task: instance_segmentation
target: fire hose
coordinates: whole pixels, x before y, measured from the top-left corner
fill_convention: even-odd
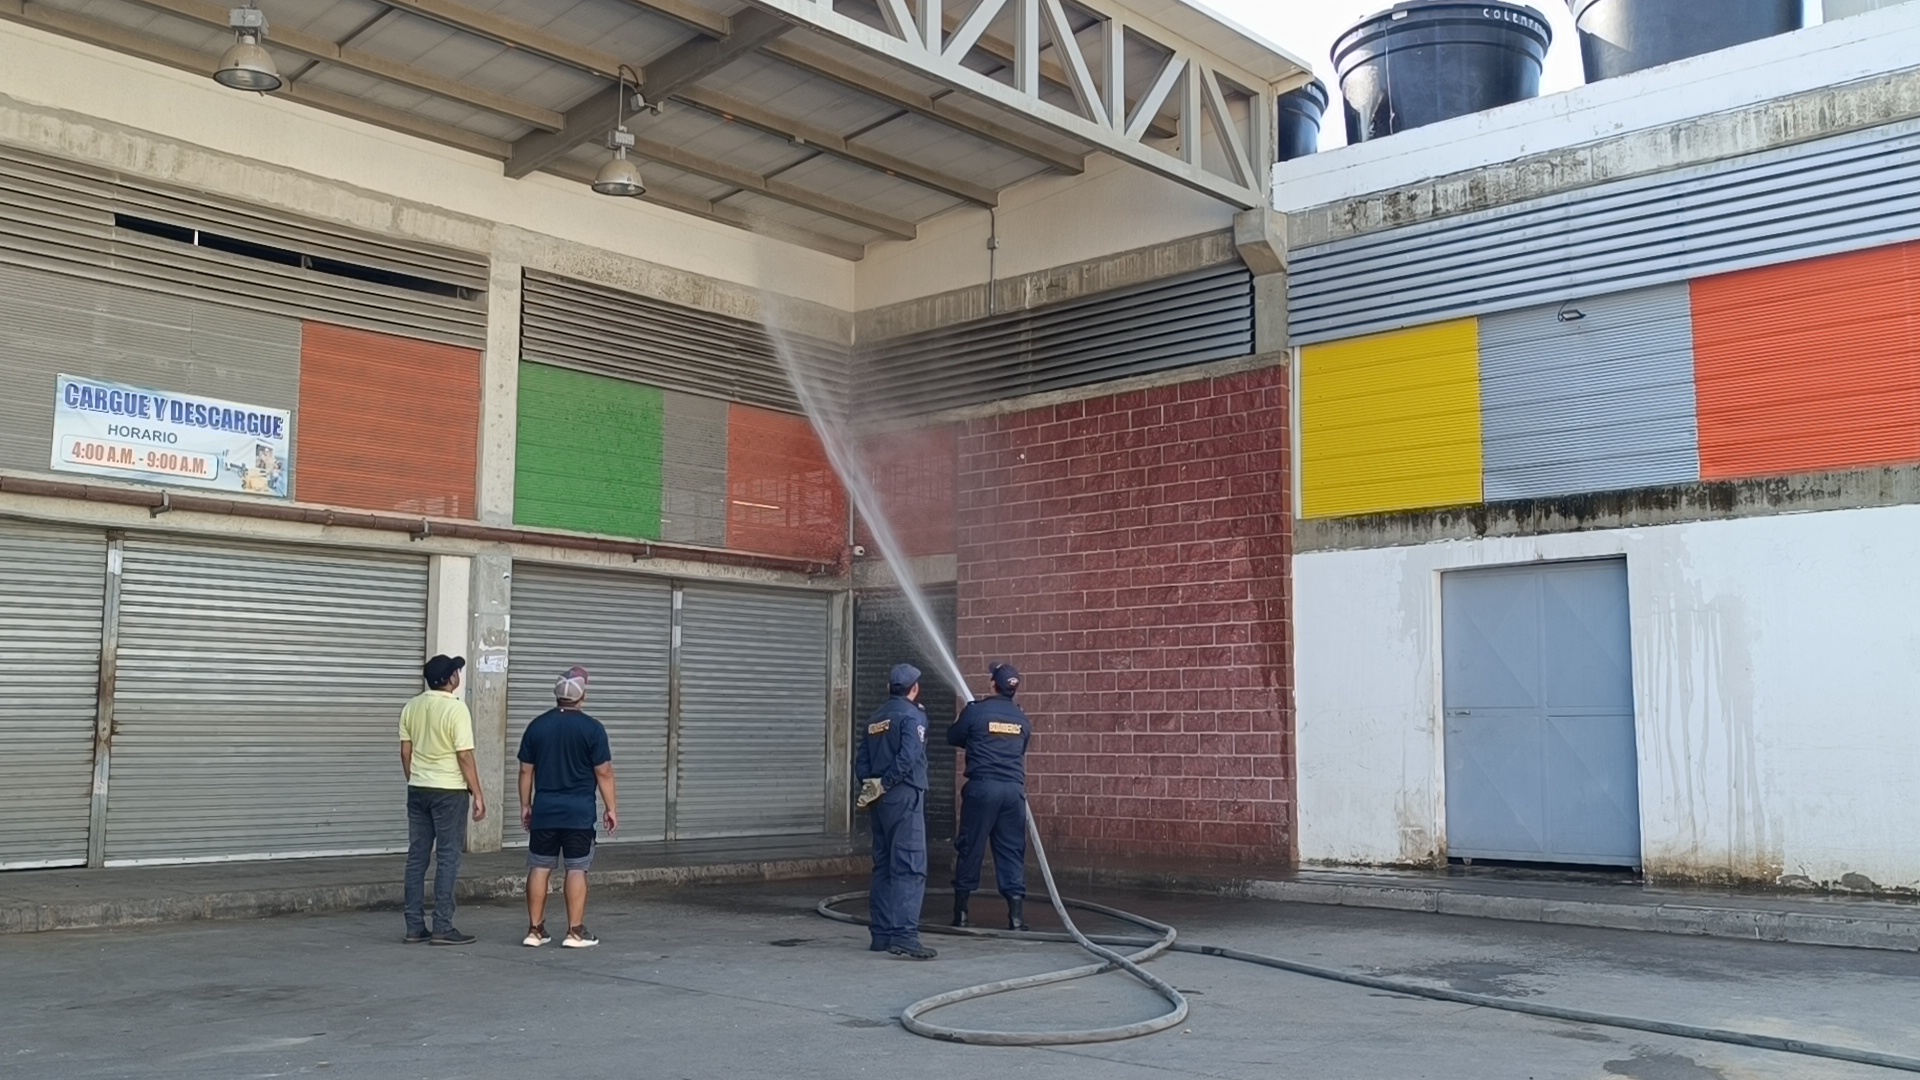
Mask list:
[[[1437,988],[1229,948],[1180,942],[1175,928],[1113,907],[1061,897],[1030,807],[1025,810],[1027,830],[1050,901],[1066,932],[1007,931],[977,928],[927,927],[924,932],[976,937],[1074,943],[1100,961],[1056,971],[1005,979],[945,992],[910,1004],[901,1014],[902,1026],[918,1036],[961,1043],[1006,1046],[1049,1046],[1117,1041],[1165,1031],[1186,1021],[1190,1005],[1177,989],[1140,966],[1167,951],[1230,959],[1311,977],[1390,993],[1564,1021],[1868,1065],[1920,1074],[1920,1059],[1856,1048],[1740,1031],[1606,1013]],[[1091,976],[1120,969],[1145,984],[1168,1003],[1168,1011],[1151,1019],[1112,1027],[1054,1031],[1007,1031],[950,1027],[927,1019],[931,1012],[967,1001]],[[1074,924],[1069,907],[1142,927],[1155,937],[1087,935]],[[820,915],[844,923],[867,925],[868,918],[838,909],[838,905],[867,897],[866,892],[848,892],[823,899],[816,907]]]

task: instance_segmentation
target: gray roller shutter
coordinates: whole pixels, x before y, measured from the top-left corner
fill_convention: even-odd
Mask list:
[[[762,324],[540,272],[526,270],[523,283],[522,359],[616,377],[663,389],[787,410],[799,408],[780,355],[783,348],[800,368],[814,373],[820,390],[835,404],[844,401],[848,354],[846,346],[787,332],[776,341]]]
[[[476,347],[485,345],[488,263],[483,256],[310,221],[266,207],[168,187],[133,176],[13,149],[0,149],[0,263],[125,285],[243,308]]]
[[[106,575],[106,543],[102,535],[0,523],[0,747],[0,869],[84,864],[87,860],[95,727]]]
[[[1594,186],[1516,204],[1302,248],[1289,256],[1288,301],[1290,339],[1299,346],[1471,315],[1510,310],[1581,295],[1628,290],[1736,270],[1879,246],[1920,237],[1920,121],[1908,121],[1729,160]]]
[[[928,838],[937,842],[952,838],[956,822],[956,751],[944,741],[945,729],[957,715],[957,695],[940,674],[940,663],[929,654],[909,604],[899,592],[860,593],[855,603],[853,717],[855,729],[887,700],[889,669],[901,662],[912,663],[924,672],[920,701],[929,714],[929,789],[926,804]],[[927,589],[927,601],[943,635],[940,647],[950,650],[954,647],[957,595],[954,587]],[[857,830],[871,829],[866,814],[854,816]]]
[[[823,594],[786,593],[690,584],[683,586],[676,834],[677,838],[817,833],[824,829],[829,646],[829,598]]]
[[[1569,321],[1558,304],[1483,317],[1480,329],[1486,500],[1496,501],[1688,483],[1699,480],[1690,288],[1681,284],[1575,301],[1582,318]]]
[[[106,840],[108,864],[376,852],[404,850],[407,834],[397,746],[398,710],[419,691],[428,577],[425,558],[129,537],[125,544]]]
[[[1113,380],[1250,355],[1254,350],[1252,274],[1237,262],[1181,276],[999,317],[978,320],[919,335],[880,341],[862,349],[855,366],[860,408],[916,414]]]
[[[525,844],[525,834],[518,828],[518,752],[520,739],[531,720],[554,706],[553,685],[560,673],[577,664],[589,670],[590,682],[586,711],[606,726],[616,771],[622,825],[615,840],[661,840],[665,835],[669,647],[671,631],[671,587],[664,581],[636,576],[521,563],[514,568],[509,653],[509,712],[506,753],[506,843]]]

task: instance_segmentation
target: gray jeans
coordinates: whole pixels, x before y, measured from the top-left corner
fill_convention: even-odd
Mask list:
[[[407,791],[409,844],[405,870],[404,915],[407,935],[418,936],[426,932],[424,908],[426,871],[430,855],[435,856],[435,874],[433,933],[445,933],[453,928],[456,883],[465,841],[471,799],[468,792],[411,787]]]

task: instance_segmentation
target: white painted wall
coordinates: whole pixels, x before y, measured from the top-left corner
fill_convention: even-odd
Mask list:
[[[1920,4],[1897,4],[1892,7],[1699,56],[1657,68],[1279,164],[1274,172],[1275,208],[1288,213],[1580,145],[1912,67],[1920,55]]]
[[[505,225],[747,286],[762,287],[843,310],[853,310],[853,263],[643,202],[597,196],[582,184],[542,174],[516,181],[505,177],[500,162],[324,112],[296,102],[227,90],[207,79],[17,24],[0,22],[0,140],[80,160],[99,160],[96,152],[115,127],[257,161],[346,186],[335,206],[295,181],[220,193],[324,217],[337,217],[355,197],[376,194]],[[143,163],[153,178],[211,188],[222,180],[219,172],[171,175],[180,164],[161,152]]]
[[[1232,227],[1233,207],[1108,156],[1090,156],[1083,175],[1039,177],[1003,192],[998,214],[999,247],[994,271],[1001,278],[1039,271]],[[984,284],[989,280],[990,213],[983,209],[959,209],[923,224],[917,241],[874,244],[856,273],[859,311]]]
[[[1297,555],[1294,561],[1301,857],[1307,862],[1381,864],[1428,861],[1444,851],[1444,768],[1439,729],[1439,574],[1447,569],[1624,554],[1628,564],[1645,862],[1655,877],[1720,876],[1860,885],[1857,874],[1883,887],[1920,888],[1920,789],[1913,780],[1920,751],[1920,563],[1914,556],[1920,506],[1781,516],[1628,530]]]

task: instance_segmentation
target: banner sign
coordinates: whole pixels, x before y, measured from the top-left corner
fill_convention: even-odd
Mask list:
[[[290,472],[290,412],[188,395],[167,393],[67,375],[58,376],[51,468],[137,481],[175,484],[288,498]]]

